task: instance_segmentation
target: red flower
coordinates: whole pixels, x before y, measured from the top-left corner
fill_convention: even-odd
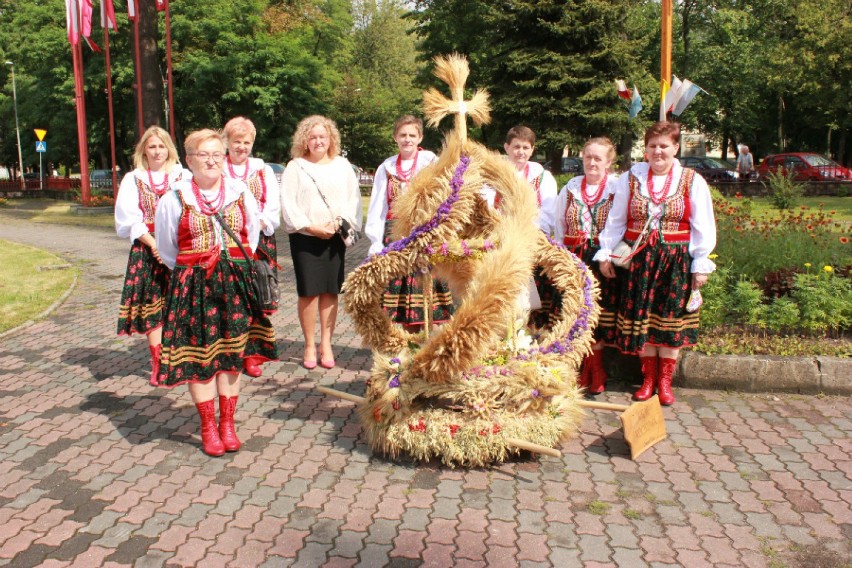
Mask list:
[[[453,424],[449,426],[449,428],[450,434],[453,439],[461,427],[460,426],[455,424]]]
[[[421,417],[416,425],[414,424],[408,424],[410,431],[415,432],[425,432],[426,428],[426,425],[422,417]]]

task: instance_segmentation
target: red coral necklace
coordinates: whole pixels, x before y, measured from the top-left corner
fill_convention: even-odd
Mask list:
[[[654,177],[653,170],[649,168],[647,180],[648,192],[652,202],[656,205],[660,205],[668,194],[673,178],[673,174],[674,168],[671,168],[668,173],[664,184],[660,192],[655,192],[653,177]]]
[[[201,191],[194,178],[191,182],[192,191],[196,199],[199,209],[204,215],[211,216],[218,212],[223,206],[225,198],[225,188],[224,177],[220,177],[220,181],[219,190],[217,195],[212,202],[207,200],[202,194]]]
[[[587,192],[587,178],[584,176],[581,182],[581,196],[584,203],[590,209],[598,203],[606,187],[607,179],[607,172],[604,172],[604,176],[600,181],[594,194],[590,196]]]
[[[230,176],[234,179],[238,179],[246,182],[248,176],[249,170],[249,163],[246,159],[245,165],[245,169],[244,174],[240,176],[236,174],[230,157],[228,157],[227,160],[228,169]]]
[[[415,171],[420,148],[418,147],[415,151],[411,167],[407,170],[403,170],[401,166],[402,160],[402,153],[398,154],[397,157],[395,167],[395,172],[398,179],[403,182],[409,182]]]
[[[163,182],[160,184],[156,184],[153,180],[152,172],[149,168],[147,171],[149,183],[149,186],[154,193],[158,196],[162,196],[168,188],[169,182],[169,177],[168,172],[165,172]]]

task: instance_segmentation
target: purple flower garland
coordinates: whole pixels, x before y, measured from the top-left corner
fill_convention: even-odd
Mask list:
[[[448,197],[438,208],[435,215],[426,223],[414,229],[408,236],[389,244],[381,251],[375,254],[378,256],[383,256],[392,251],[400,252],[406,249],[410,244],[418,239],[422,236],[435,230],[441,223],[445,221],[450,214],[454,205],[459,199],[461,187],[463,186],[464,180],[463,176],[470,163],[470,157],[466,155],[462,155],[458,165],[450,182],[451,193]]]

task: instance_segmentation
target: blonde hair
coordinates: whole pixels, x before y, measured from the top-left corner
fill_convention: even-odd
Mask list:
[[[292,158],[296,158],[303,157],[309,154],[307,147],[307,142],[311,130],[317,126],[323,126],[329,134],[329,146],[327,154],[329,158],[334,158],[340,154],[341,141],[339,131],[333,120],[321,115],[311,115],[301,120],[298,124],[293,136],[293,140],[290,153]]]
[[[600,145],[606,148],[606,154],[607,158],[611,163],[615,158],[617,153],[614,145],[612,141],[607,137],[595,137],[590,139],[584,144],[583,148],[583,152],[585,155],[585,151],[590,145],[595,144]]]
[[[168,151],[168,157],[166,163],[168,169],[171,169],[179,160],[177,151],[169,133],[159,126],[150,126],[143,134],[136,146],[133,156],[133,164],[135,168],[142,169],[148,169],[148,163],[145,149],[150,138],[154,136],[158,137],[164,144]]]
[[[241,116],[230,119],[225,125],[223,131],[223,135],[225,139],[226,147],[232,138],[247,134],[251,136],[252,142],[256,139],[256,128],[251,120]]]
[[[191,133],[185,138],[184,147],[187,155],[194,153],[201,144],[211,139],[220,142],[224,151],[225,143],[222,135],[219,131],[211,129],[202,129]]]
[[[393,135],[395,136],[402,127],[409,125],[414,125],[418,132],[422,137],[423,134],[423,121],[419,118],[412,115],[407,114],[400,117],[394,124]]]

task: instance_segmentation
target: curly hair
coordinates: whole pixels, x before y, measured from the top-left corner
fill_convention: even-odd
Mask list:
[[[317,126],[323,126],[329,134],[329,140],[328,157],[333,158],[340,154],[341,144],[341,140],[339,131],[334,121],[322,115],[311,115],[301,120],[297,126],[293,136],[293,140],[290,153],[292,158],[296,158],[303,157],[309,154],[307,143],[311,130]]]
[[[229,139],[243,135],[249,135],[253,142],[256,137],[256,128],[251,120],[241,116],[230,119],[225,125],[222,133],[225,139],[226,145],[231,140]]]
[[[647,129],[645,133],[644,140],[646,147],[651,138],[662,136],[669,137],[674,144],[680,144],[681,124],[677,122],[656,122]]]
[[[168,151],[168,158],[166,162],[167,169],[171,169],[179,160],[178,154],[175,146],[168,132],[158,126],[150,126],[143,134],[136,146],[133,156],[133,164],[135,168],[144,169],[148,169],[148,163],[145,149],[150,138],[154,136],[158,137],[164,144]]]

